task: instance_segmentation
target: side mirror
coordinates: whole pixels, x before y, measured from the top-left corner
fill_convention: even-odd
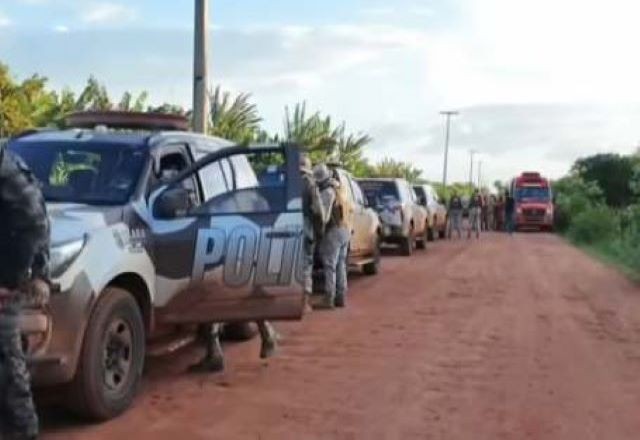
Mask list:
[[[188,191],[181,187],[169,189],[162,193],[155,202],[154,209],[154,217],[161,219],[173,219],[185,216],[189,210],[190,204],[190,196]]]

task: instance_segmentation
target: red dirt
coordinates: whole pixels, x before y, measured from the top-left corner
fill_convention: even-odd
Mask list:
[[[184,368],[200,354],[194,347],[172,357],[150,362],[142,391],[131,411],[116,420],[92,427],[73,422],[53,409],[45,409],[45,439],[245,439],[439,439],[492,440],[509,439],[616,440],[640,438],[640,289],[616,272],[550,235],[527,234],[515,236],[485,235],[480,242],[437,243],[410,258],[390,256],[383,260],[383,271],[376,277],[355,277],[347,310],[316,312],[301,323],[277,324],[283,338],[279,355],[266,363],[258,359],[258,341],[226,347],[227,373],[208,376],[189,375]]]

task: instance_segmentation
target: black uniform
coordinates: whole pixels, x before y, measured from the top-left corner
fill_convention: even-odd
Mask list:
[[[0,287],[11,294],[0,299],[0,438],[19,439],[35,438],[38,434],[38,420],[31,393],[30,380],[17,324],[21,306],[27,294],[26,284],[34,277],[47,278],[49,239],[49,228],[44,201],[39,186],[31,173],[23,163],[8,152],[0,148]]]

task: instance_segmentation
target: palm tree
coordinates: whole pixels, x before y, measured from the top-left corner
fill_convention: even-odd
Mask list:
[[[319,112],[315,112],[311,116],[307,116],[306,107],[306,102],[296,104],[292,113],[290,112],[289,107],[285,107],[285,131],[284,136],[287,141],[296,143],[309,152],[313,162],[326,161],[329,156],[333,153],[338,143],[338,138],[339,134],[338,129],[332,129],[331,117],[322,117]]]
[[[260,124],[262,119],[259,115],[256,105],[250,102],[251,95],[247,93],[242,93],[233,98],[229,92],[222,92],[219,85],[214,91],[209,93],[210,109],[210,119],[209,134],[217,136],[243,144],[247,144],[255,140],[260,132]]]
[[[373,177],[396,178],[403,178],[412,183],[420,180],[423,171],[414,167],[411,163],[399,161],[389,158],[385,158],[374,166],[372,171]]]
[[[346,134],[346,125],[343,123],[338,129],[339,135],[333,158],[334,160],[356,176],[365,176],[369,171],[370,167],[367,161],[363,156],[365,147],[372,142],[372,138],[367,134],[361,133],[355,134]]]

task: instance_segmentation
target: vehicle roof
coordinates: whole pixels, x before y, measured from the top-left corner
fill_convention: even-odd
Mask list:
[[[213,151],[220,148],[234,145],[234,143],[221,138],[202,135],[197,133],[176,131],[159,131],[155,132],[141,131],[125,131],[94,129],[67,129],[63,130],[43,130],[21,135],[13,139],[22,142],[94,142],[104,144],[124,145],[142,148],[152,148],[172,142],[195,142],[198,149]]]

